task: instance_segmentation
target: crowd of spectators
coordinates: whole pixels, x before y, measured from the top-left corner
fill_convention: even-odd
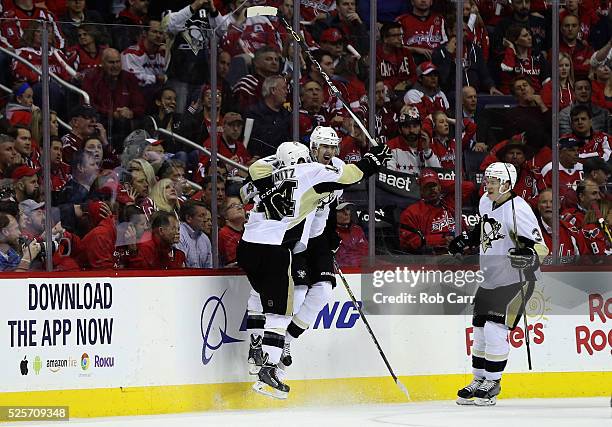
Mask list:
[[[220,266],[235,266],[236,248],[249,213],[238,194],[246,173],[228,162],[218,161],[216,183],[211,177],[211,157],[156,129],[164,129],[210,149],[212,125],[216,124],[218,153],[244,166],[272,153],[280,143],[292,139],[293,111],[298,111],[300,141],[308,145],[310,133],[319,125],[334,126],[342,140],[337,155],[346,162],[357,162],[368,149],[368,139],[325,80],[329,75],[346,103],[367,127],[368,108],[374,108],[376,141],[390,145],[394,157],[386,167],[390,175],[419,177],[417,188],[407,197],[385,197],[385,189],[377,189],[377,208],[386,212],[381,220],[391,228],[392,244],[376,241],[364,231],[363,200],[348,191],[336,212],[338,232],[344,240],[338,256],[341,265],[358,266],[370,243],[378,253],[443,253],[455,231],[453,183],[456,149],[464,152],[462,198],[467,220],[481,191],[481,174],[491,161],[513,162],[519,174],[516,192],[530,203],[540,220],[548,244],[550,239],[552,211],[552,145],[558,143],[562,227],[560,256],[612,254],[612,238],[603,228],[612,226],[610,179],[612,84],[612,40],[610,0],[568,0],[560,12],[559,56],[553,59],[551,2],[539,0],[466,0],[462,16],[456,18],[453,0],[389,0],[378,3],[377,34],[369,34],[369,0],[324,0],[300,3],[301,34],[318,66],[302,52],[299,64],[293,63],[293,38],[277,16],[245,16],[248,5],[274,5],[286,21],[293,22],[293,0],[0,0],[0,46],[41,69],[43,28],[49,35],[49,71],[87,92],[89,102],[51,78],[50,168],[52,208],[44,205],[42,95],[41,74],[0,50],[0,84],[13,91],[2,98],[0,126],[0,271],[42,270],[49,255],[56,270],[143,268],[212,268],[214,246],[218,247]],[[463,22],[462,76],[455,76],[456,20]],[[559,93],[559,141],[551,141],[553,90]],[[211,40],[217,42],[216,94],[211,87]],[[45,214],[51,214],[53,248],[45,248]],[[455,85],[462,85],[462,117],[455,117]],[[551,63],[559,66],[559,88],[552,88]],[[218,242],[213,245],[212,212],[217,212]],[[369,57],[376,55],[375,81],[370,82]],[[454,129],[459,119],[463,129],[461,141],[455,141]],[[375,99],[368,103],[368,84],[375,84]],[[300,106],[291,104],[293,90],[299,91]],[[369,52],[370,38],[377,39],[376,52]],[[300,81],[292,81],[294,67],[299,68]]]

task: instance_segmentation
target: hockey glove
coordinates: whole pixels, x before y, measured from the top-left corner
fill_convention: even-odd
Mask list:
[[[379,168],[384,165],[390,160],[392,159],[392,154],[390,148],[386,144],[382,144],[371,148],[369,152],[364,155],[364,158],[367,158]]]
[[[260,205],[265,211],[267,219],[280,220],[290,212],[291,206],[291,202],[284,197],[283,192],[276,188],[271,188],[260,195]]]
[[[525,247],[523,248],[513,248],[509,250],[508,255],[512,267],[518,269],[532,271],[538,268],[539,262],[537,254],[534,250],[530,248]]]
[[[465,248],[469,246],[470,240],[468,233],[464,231],[453,239],[448,245],[448,249],[449,253],[454,255],[457,254],[462,254]]]
[[[335,230],[328,233],[328,241],[329,247],[332,253],[336,254],[340,247],[342,241],[338,233]]]

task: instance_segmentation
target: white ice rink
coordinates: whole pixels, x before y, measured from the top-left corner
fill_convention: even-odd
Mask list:
[[[516,427],[561,427],[566,426],[589,427],[612,427],[612,411],[609,398],[586,398],[584,399],[551,399],[499,400],[496,407],[459,407],[453,402],[428,402],[409,404],[394,404],[301,408],[265,411],[233,411],[133,417],[124,417],[72,420],[66,423],[51,422],[52,426],[67,425],[74,427],[113,427],[117,426],[140,427],[197,427],[218,426],[281,427],[305,426],[309,427],[332,426],[403,426],[444,427],[448,426],[493,427],[509,426]],[[34,425],[30,423],[21,423],[17,425]]]

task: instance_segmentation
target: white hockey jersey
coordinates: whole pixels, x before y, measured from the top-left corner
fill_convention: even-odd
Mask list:
[[[269,157],[258,160],[249,168],[249,172],[254,181],[272,175],[275,188],[281,191],[291,207],[285,216],[280,220],[267,219],[266,213],[255,210],[251,212],[242,239],[248,242],[275,245],[291,242],[303,241],[307,236],[312,238],[310,230],[312,226],[317,208],[321,206],[323,202],[331,199],[333,192],[358,182],[364,177],[363,171],[355,165],[347,165],[342,162],[326,166],[319,163],[305,163],[279,169],[274,168],[274,159]]]
[[[517,238],[514,234],[514,222],[511,198],[500,205],[494,204],[485,194],[480,198],[479,210],[481,218],[480,225],[480,267],[485,281],[479,285],[484,288],[491,289],[520,282],[519,271],[511,266],[508,256],[508,250],[517,247]],[[516,234],[540,245],[545,245],[538,222],[530,206],[519,195],[513,198],[516,217]],[[530,280],[538,280],[542,277],[539,267],[530,278],[523,275],[523,281]]]

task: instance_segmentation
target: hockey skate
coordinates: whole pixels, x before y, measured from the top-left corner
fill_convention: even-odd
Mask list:
[[[486,380],[486,378],[474,393],[474,404],[477,406],[492,406],[496,404],[496,397],[501,391],[500,380]]]
[[[264,357],[264,363],[258,374],[259,380],[251,387],[257,392],[264,395],[279,399],[286,399],[290,390],[289,386],[283,383],[279,377],[284,378],[284,372],[276,365],[268,363],[268,357],[267,353]]]
[[[290,343],[285,341],[280,361],[284,367],[289,367],[292,363],[292,359],[290,351]]]
[[[264,357],[262,347],[262,336],[251,334],[251,339],[248,358],[249,372],[250,375],[257,375],[259,372],[264,362],[263,361]]]
[[[474,393],[484,381],[484,378],[480,377],[474,377],[470,384],[461,389],[457,393],[458,397],[456,401],[457,405],[474,405]]]

